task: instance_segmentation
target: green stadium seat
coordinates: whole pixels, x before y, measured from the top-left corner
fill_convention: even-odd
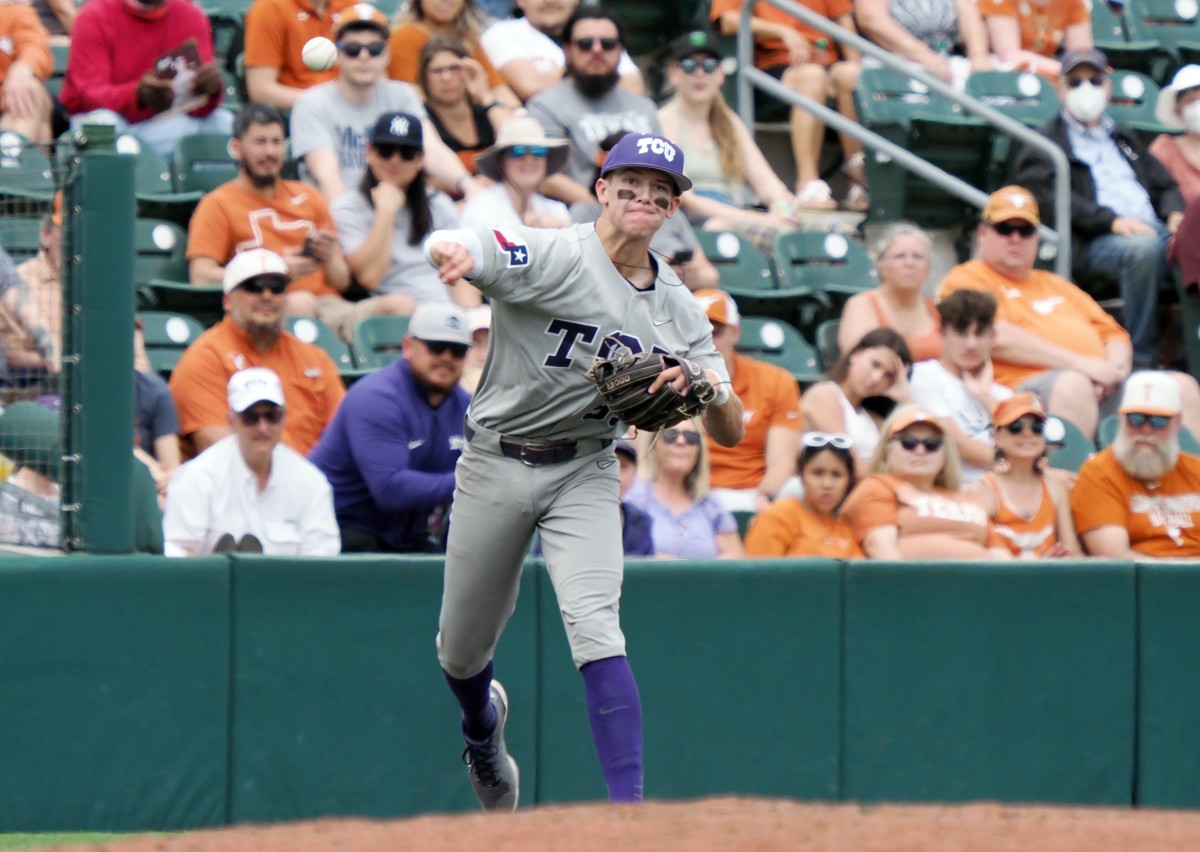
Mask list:
[[[802,384],[810,384],[823,379],[816,350],[799,332],[796,328],[783,321],[771,317],[742,316],[741,333],[735,348],[741,354],[782,367],[787,370]]]
[[[40,231],[42,217],[6,217],[0,217],[0,245],[16,263],[20,263],[37,255],[40,248]]]
[[[187,315],[173,312],[155,311],[142,311],[137,314],[143,325],[143,340],[147,355],[153,369],[165,378],[169,377],[186,348],[200,336],[204,329],[196,320]]]
[[[198,191],[203,193],[216,188],[237,176],[238,166],[229,151],[230,137],[219,134],[194,134],[181,137],[176,145],[173,180],[176,192]]]
[[[1180,65],[1194,60],[1195,56],[1200,55],[1200,35],[1197,30],[1198,6],[1190,0],[1131,0],[1125,11],[1130,29],[1130,38],[1156,41],[1160,46],[1157,63],[1147,72],[1162,86]]]
[[[1068,420],[1053,416],[1048,419],[1047,439],[1050,446],[1050,465],[1053,467],[1077,472],[1082,464],[1096,451],[1096,446],[1075,424]],[[1063,432],[1061,439],[1054,439],[1052,423],[1061,424]]]
[[[1091,9],[1093,41],[1096,47],[1103,51],[1114,68],[1136,71],[1153,77],[1167,57],[1163,47],[1157,40],[1140,31],[1125,7],[1118,13],[1104,0],[1096,0],[1089,4]]]
[[[815,340],[821,368],[824,372],[828,372],[840,355],[838,343],[838,334],[840,326],[840,319],[830,319],[822,322],[818,325],[815,334]]]
[[[209,327],[221,321],[224,316],[223,300],[224,294],[222,285],[198,285],[189,283],[185,280],[172,280],[154,279],[140,284],[137,288],[137,305],[139,310],[158,310],[188,315],[204,326]]]
[[[334,362],[341,374],[352,373],[356,368],[355,360],[348,344],[341,340],[332,328],[318,320],[306,317],[287,317],[285,321],[285,328],[299,339],[323,349]]]
[[[1154,114],[1160,87],[1149,76],[1137,72],[1117,69],[1112,72],[1112,96],[1106,113],[1114,120],[1131,128],[1148,144],[1159,134],[1176,132],[1159,123]]]
[[[861,242],[856,236],[837,233],[802,231],[779,235],[773,247],[773,263],[782,289],[807,289],[827,295],[836,315],[840,313],[839,305],[845,298],[863,291],[873,289],[878,285],[878,277],[874,265]]]
[[[1038,75],[1028,72],[988,71],[972,73],[967,79],[965,91],[985,104],[1034,129],[1040,128],[1060,111],[1061,104],[1054,85]],[[991,191],[1012,183],[1010,176],[1014,173],[1015,161],[1023,144],[997,129],[994,136],[986,188]]]
[[[357,367],[364,370],[373,370],[390,364],[400,355],[402,342],[409,326],[409,317],[397,316],[372,316],[360,320],[354,332],[353,350]]]
[[[0,132],[0,207],[6,215],[30,216],[48,211],[56,190],[53,167],[39,146],[14,131]]]
[[[135,260],[134,273],[136,286],[158,279],[177,281],[186,281],[188,276],[188,265],[186,259],[187,234],[179,225],[164,220],[139,218],[135,223]]]
[[[64,82],[69,52],[69,45],[51,44],[50,47],[54,62],[53,69],[50,77],[45,82],[46,87],[53,97],[57,98]]]
[[[1181,325],[1188,371],[1193,376],[1200,376],[1200,294],[1196,290],[1185,288],[1179,267],[1175,266],[1172,271],[1172,279],[1178,300]]]
[[[115,140],[118,153],[136,157],[134,187],[138,217],[165,219],[186,228],[192,212],[202,196],[199,191],[178,193],[174,191],[170,168],[154,150],[132,134],[123,134]]]

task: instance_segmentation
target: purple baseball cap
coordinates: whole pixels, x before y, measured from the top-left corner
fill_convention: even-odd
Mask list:
[[[684,155],[681,149],[664,137],[652,134],[642,134],[628,133],[608,153],[601,171],[601,178],[618,168],[642,168],[658,170],[667,174],[675,187],[678,195],[692,188],[692,182],[684,175]]]

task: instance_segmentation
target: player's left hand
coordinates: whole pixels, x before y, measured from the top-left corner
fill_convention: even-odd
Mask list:
[[[686,375],[681,366],[672,366],[662,371],[658,378],[647,388],[647,394],[655,394],[660,388],[669,383],[679,393],[686,396],[691,389]],[[710,384],[715,388],[720,384],[721,380],[714,371],[705,369],[705,376]]]
[[[448,286],[454,286],[459,279],[467,276],[474,267],[474,260],[469,250],[461,244],[449,242],[441,242],[430,246],[430,256],[439,271],[438,279]]]

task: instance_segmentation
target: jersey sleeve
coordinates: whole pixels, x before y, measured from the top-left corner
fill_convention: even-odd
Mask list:
[[[493,67],[500,69],[509,62],[524,57],[520,40],[511,37],[511,27],[509,21],[500,21],[485,30],[480,40],[481,49],[486,53]]]
[[[244,63],[245,67],[270,67],[282,70],[286,39],[286,22],[282,13],[272,7],[268,0],[256,0],[245,13],[245,36]]]
[[[1070,497],[1072,512],[1077,532],[1082,534],[1101,527],[1111,525],[1127,527],[1129,519],[1128,515],[1129,495],[1120,486],[1116,477],[1112,475],[1116,463],[1109,450],[1096,455],[1084,463]]]
[[[234,253],[230,237],[232,232],[228,225],[225,212],[221,204],[213,193],[208,193],[198,204],[189,223],[189,233],[186,257],[189,261],[199,257],[208,257],[220,264],[225,264]]]
[[[841,510],[842,517],[850,524],[855,540],[861,543],[872,530],[878,527],[898,525],[898,500],[893,490],[880,478],[873,476],[860,483],[848,496]]]
[[[566,276],[580,261],[581,253],[573,230],[477,227],[473,229],[480,242],[483,256],[483,271],[472,283],[486,295],[515,303],[532,302],[565,285]]]

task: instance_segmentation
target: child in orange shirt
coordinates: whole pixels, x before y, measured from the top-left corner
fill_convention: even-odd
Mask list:
[[[748,531],[745,544],[748,557],[794,557],[817,556],[836,558],[861,558],[863,554],[848,523],[837,516],[837,512],[854,483],[854,459],[851,440],[848,435],[809,431],[803,437],[803,447],[797,459],[797,472],[804,487],[804,498],[784,498],[773,503],[756,517]]]

